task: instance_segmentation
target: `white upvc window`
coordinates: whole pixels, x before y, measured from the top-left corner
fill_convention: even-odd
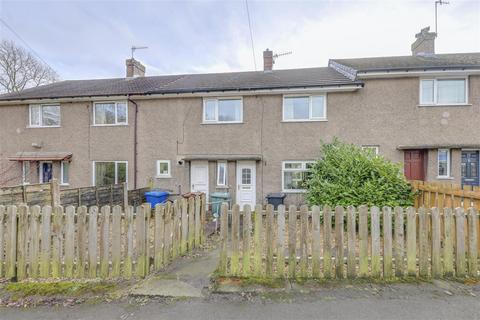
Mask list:
[[[103,186],[107,185],[118,184],[128,182],[128,161],[93,161],[93,185],[98,186]]]
[[[282,164],[282,186],[283,192],[305,192],[305,182],[308,177],[308,174],[310,169],[314,163],[314,161],[284,161]]]
[[[461,78],[442,78],[420,79],[420,105],[464,105],[468,103],[468,77],[463,77]]]
[[[203,123],[243,123],[243,99],[240,97],[230,97],[228,98],[205,98],[203,101]]]
[[[29,127],[35,128],[50,127],[59,127],[61,122],[60,107],[59,105],[49,104],[43,105],[29,105]]]
[[[287,95],[283,97],[283,121],[289,121],[293,122],[298,121],[327,121],[327,113],[326,94],[321,95]]]
[[[362,148],[362,150],[369,151],[373,153],[374,155],[378,155],[379,153],[379,146],[373,145],[364,145],[360,148]]]
[[[98,102],[94,103],[93,118],[93,124],[96,126],[103,126],[128,125],[128,106],[127,102],[123,101],[124,102]]]
[[[157,160],[156,171],[156,176],[159,178],[170,178],[171,176],[171,164],[170,160]]]
[[[450,178],[450,172],[451,162],[450,149],[438,149],[437,159],[438,164],[437,177],[440,178]]]
[[[61,161],[60,180],[60,184],[63,185],[69,185],[69,178],[70,166],[70,162],[68,161]]]
[[[22,164],[22,184],[24,184],[25,185],[30,183],[30,168],[31,166],[30,161],[23,161]]]
[[[225,161],[218,161],[217,164],[217,186],[223,187],[227,186],[227,162]]]

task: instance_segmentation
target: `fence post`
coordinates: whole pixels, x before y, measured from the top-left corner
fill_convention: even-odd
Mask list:
[[[17,244],[16,253],[17,257],[16,274],[18,280],[22,280],[27,277],[26,271],[27,251],[27,247],[28,239],[27,241],[28,223],[28,212],[29,208],[25,205],[19,206],[18,212],[17,235]]]
[[[470,277],[478,277],[478,267],[477,256],[478,258],[477,237],[478,237],[477,230],[478,221],[477,210],[474,208],[469,208],[468,213],[468,229],[469,227],[468,234],[468,270]]]
[[[22,185],[22,193],[23,203],[26,205],[28,205],[27,200],[26,185]]]
[[[61,205],[60,192],[59,184],[57,179],[52,179],[51,182],[51,190],[52,204],[52,208],[54,208]]]
[[[359,240],[359,277],[367,277],[368,273],[368,207],[364,205],[358,207],[359,215],[359,224],[358,228],[359,232],[358,236]]]
[[[371,263],[371,276],[375,277],[379,277],[381,272],[380,269],[380,225],[379,212],[379,208],[375,206],[370,208],[371,218],[371,247],[372,252]]]
[[[459,207],[455,209],[456,235],[456,251],[455,249],[456,255],[456,277],[465,277],[465,236],[464,232],[465,220],[464,209]]]
[[[5,206],[1,205],[0,206],[0,278],[3,277],[4,271],[4,242],[5,231],[4,226],[4,221],[6,221],[6,213]]]
[[[220,260],[219,271],[221,275],[227,275],[227,252],[228,230],[228,203],[222,203],[221,208],[221,212],[220,221],[221,219],[220,228],[220,238],[221,242],[220,249]]]
[[[16,277],[16,262],[17,258],[16,254],[17,250],[17,206],[8,206],[7,209],[8,220],[7,229],[7,233],[8,237],[6,243],[6,278],[12,279]]]
[[[126,182],[124,182],[123,185],[123,207],[125,212],[126,212],[129,204],[128,197],[128,186]]]
[[[249,204],[244,205],[243,226],[243,244],[242,251],[243,257],[242,255],[243,261],[242,267],[243,275],[246,277],[250,275],[251,273],[250,267],[251,249],[251,208]]]

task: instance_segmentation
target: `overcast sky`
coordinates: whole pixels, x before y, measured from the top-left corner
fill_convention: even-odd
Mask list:
[[[62,79],[74,79],[123,77],[125,72],[124,64],[132,45],[149,46],[147,50],[137,51],[136,57],[147,66],[147,75],[254,70],[254,66],[245,1],[90,1],[11,1],[0,0],[0,18],[7,23],[46,61],[57,71]],[[329,58],[363,57],[393,55],[409,55],[414,36],[423,27],[431,25],[434,30],[434,0],[424,1],[385,0],[351,1],[261,1],[247,0],[249,5],[257,69],[262,69],[262,51],[267,47],[277,53],[293,51],[293,54],[279,58],[275,64],[274,69],[326,66]],[[436,44],[436,53],[469,52],[480,52],[480,0],[463,1],[450,0],[450,4],[439,7],[439,34]],[[0,34],[2,39],[7,38],[24,45],[10,30],[0,23]]]

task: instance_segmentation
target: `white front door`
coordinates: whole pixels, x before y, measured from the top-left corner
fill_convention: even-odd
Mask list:
[[[209,184],[208,165],[208,161],[191,161],[191,192],[201,192],[205,193],[208,199]]]
[[[240,205],[242,211],[244,204],[249,204],[253,210],[255,206],[256,202],[256,165],[254,161],[237,161],[237,182],[236,203]]]

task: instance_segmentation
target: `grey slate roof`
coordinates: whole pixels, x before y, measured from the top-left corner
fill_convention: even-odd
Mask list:
[[[432,55],[400,56],[363,58],[343,59],[332,59],[331,61],[348,67],[358,72],[392,71],[413,70],[451,69],[465,69],[480,68],[480,52],[474,53],[437,54]]]
[[[324,67],[322,68],[313,68],[282,70],[275,70],[271,72],[256,71],[246,72],[175,75],[128,78],[85,80],[68,80],[21,91],[23,92],[0,95],[0,101],[28,99],[58,98],[123,95],[130,94],[157,94],[198,92],[213,91],[231,91],[261,89],[276,89],[349,85],[362,83],[353,81],[331,68]]]

